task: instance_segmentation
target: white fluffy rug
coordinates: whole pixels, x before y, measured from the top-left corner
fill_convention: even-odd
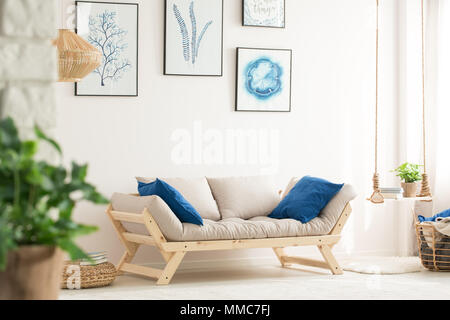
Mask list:
[[[421,264],[419,257],[377,257],[365,257],[354,259],[347,261],[343,263],[343,270],[348,271],[366,274],[397,274],[417,272],[424,270]]]

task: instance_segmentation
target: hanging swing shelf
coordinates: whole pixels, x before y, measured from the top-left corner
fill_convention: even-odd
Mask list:
[[[433,198],[428,196],[426,197],[421,197],[417,196],[419,197],[405,197],[397,199],[387,198],[384,199],[384,201],[422,201],[429,202],[433,200]]]
[[[422,118],[423,158],[423,163],[424,171],[422,175],[422,182],[420,196],[412,198],[391,199],[387,198],[385,199],[380,191],[380,180],[378,170],[378,120],[379,98],[378,94],[379,90],[379,14],[380,0],[376,0],[376,79],[375,102],[375,171],[372,179],[373,185],[373,193],[367,200],[375,204],[381,204],[388,200],[397,201],[420,201],[429,202],[433,200],[430,190],[429,178],[427,173],[426,138],[426,105],[425,101],[426,93],[425,86],[426,82],[425,75],[425,35],[424,28],[425,24],[424,13],[424,0],[421,0],[421,19],[422,53],[422,114]]]
[[[370,200],[372,200],[372,198],[370,197],[366,199],[369,200],[369,201],[375,204],[379,204],[383,203],[387,201],[392,202],[402,202],[413,201],[432,202],[433,200],[434,199],[430,196],[422,197],[419,196],[415,197],[405,197],[396,199],[394,198],[384,198],[383,196],[383,199],[376,202]]]

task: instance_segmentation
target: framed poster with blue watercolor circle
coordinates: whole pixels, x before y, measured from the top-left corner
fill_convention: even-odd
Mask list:
[[[291,108],[291,90],[292,68],[292,50],[288,49],[272,49],[250,48],[237,48],[237,65],[236,88],[236,111],[290,112]]]

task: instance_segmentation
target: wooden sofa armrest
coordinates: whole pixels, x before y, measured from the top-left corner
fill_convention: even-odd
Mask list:
[[[335,225],[329,234],[330,235],[339,235],[344,227],[352,211],[352,208],[350,202],[348,202],[344,208],[342,212]]]
[[[141,216],[146,211],[150,214],[165,236],[169,239],[175,240],[180,238],[183,233],[183,225],[167,204],[158,196],[150,196],[142,197],[126,194],[114,193],[111,200],[113,211],[116,211],[116,216],[120,215],[120,211],[124,217],[129,213]]]

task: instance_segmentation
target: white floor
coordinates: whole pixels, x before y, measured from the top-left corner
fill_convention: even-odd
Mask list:
[[[196,270],[182,271],[176,274],[171,284],[167,286],[156,286],[155,281],[129,275],[118,277],[111,287],[81,290],[62,290],[60,299],[84,299],[88,300],[103,299],[163,299],[183,300],[226,299],[273,299],[278,300],[301,299],[450,299],[450,273],[425,271],[393,275],[367,275],[350,272],[346,272],[341,276],[333,276],[324,270],[300,269],[296,267],[291,269],[285,269],[275,265],[246,268],[241,265],[223,270]]]

